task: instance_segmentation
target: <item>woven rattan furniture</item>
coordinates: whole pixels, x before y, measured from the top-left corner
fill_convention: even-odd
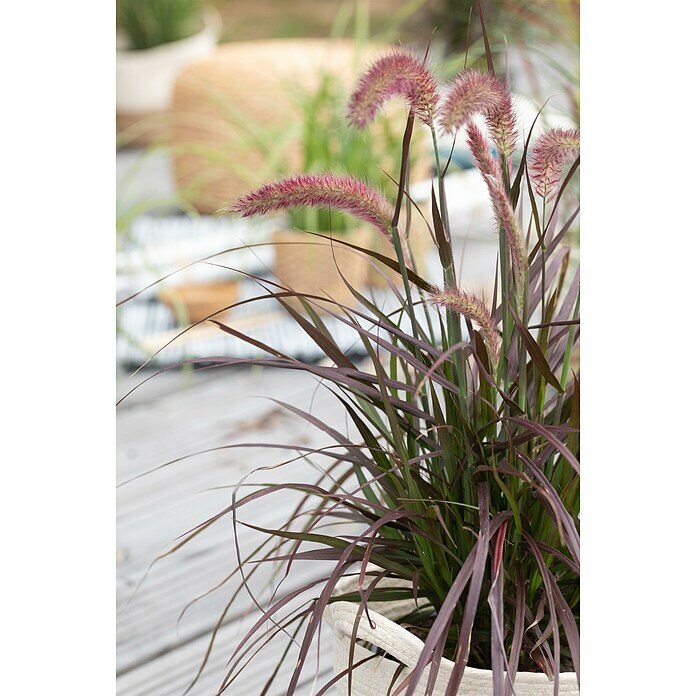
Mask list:
[[[292,290],[307,295],[325,296],[343,305],[352,306],[356,302],[347,284],[363,292],[369,281],[371,265],[368,257],[337,242],[333,242],[301,232],[292,230],[278,230],[273,237],[275,256],[275,273],[281,283]],[[371,229],[360,229],[341,234],[339,238],[361,247],[370,247],[372,239]],[[291,298],[289,302],[296,310],[303,311],[302,303],[297,298]],[[333,312],[336,308],[326,304]]]
[[[162,289],[159,294],[160,299],[169,306],[171,310],[183,325],[202,321],[231,305],[237,301],[239,284],[234,281],[220,281],[208,283],[191,283]],[[213,318],[220,320],[226,318],[221,313]]]
[[[327,70],[348,86],[364,63],[375,51],[359,53],[353,41],[330,41],[318,39],[293,39],[229,43],[218,47],[213,55],[185,68],[179,76],[174,93],[171,138],[175,176],[179,189],[201,213],[215,213],[225,203],[274,177],[277,170],[299,171],[301,167],[301,114],[297,94],[318,87],[321,70]]]

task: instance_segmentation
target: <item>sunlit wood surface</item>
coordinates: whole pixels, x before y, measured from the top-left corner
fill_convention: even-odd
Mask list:
[[[121,696],[177,696],[184,693],[200,667],[212,632],[236,585],[231,581],[195,603],[180,617],[188,603],[212,589],[236,568],[233,530],[227,517],[187,545],[148,568],[158,555],[171,548],[174,539],[229,505],[234,484],[256,467],[276,464],[293,455],[277,450],[228,448],[197,455],[155,470],[169,461],[202,451],[245,442],[273,442],[318,446],[330,443],[328,437],[281,408],[267,397],[289,402],[319,415],[336,427],[342,427],[344,418],[335,398],[304,374],[224,368],[182,374],[180,370],[158,375],[131,394],[118,408],[117,573],[117,693]],[[244,591],[230,608],[206,667],[190,695],[215,695],[227,669],[225,664],[238,642],[259,615]],[[225,694],[258,695],[273,669],[282,646],[261,652]],[[263,499],[240,518],[262,527],[277,527],[292,508],[291,494]],[[331,676],[331,639],[326,629],[322,634],[322,652],[318,661],[314,652],[295,693],[302,696],[317,692],[312,683],[317,673],[319,687]],[[295,462],[282,468],[263,472],[252,479],[257,482],[302,481],[315,480],[318,475],[306,462]],[[297,564],[282,587],[292,589],[322,575],[321,563]],[[268,696],[283,695],[297,652],[292,652]],[[134,377],[118,379],[121,396],[149,375],[140,373]],[[243,530],[240,537],[242,555],[258,544],[258,537]],[[260,570],[267,581],[271,567],[266,565]]]

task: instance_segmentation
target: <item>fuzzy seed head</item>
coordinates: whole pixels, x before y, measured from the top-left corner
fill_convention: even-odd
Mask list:
[[[297,176],[263,186],[245,196],[227,210],[243,217],[265,214],[274,211],[286,210],[295,207],[314,207],[331,208],[344,211],[372,225],[387,238],[391,240],[391,215],[389,203],[379,192],[366,184],[350,177],[330,174],[312,174]]]
[[[575,160],[580,152],[580,137],[578,129],[565,129],[557,128],[548,131],[538,138],[532,152],[529,170],[533,186],[538,195],[545,197],[553,195],[560,185],[561,175],[564,166]]]
[[[509,160],[515,148],[518,137],[518,132],[515,113],[512,102],[512,96],[509,90],[505,89],[500,104],[496,107],[486,116],[486,120],[492,139],[501,155]]]
[[[503,181],[502,173],[499,163],[493,156],[490,148],[480,129],[470,123],[467,127],[468,143],[486,183],[498,226],[502,229],[505,236],[506,246],[509,251],[511,259],[515,284],[517,309],[521,307],[527,264],[526,246],[509,197]]]
[[[527,260],[526,245],[516,217],[502,179],[488,176],[486,180],[495,215],[499,225],[503,230],[512,263],[512,267],[515,290],[516,311],[521,312],[526,274],[528,264]]]
[[[387,55],[377,60],[360,78],[349,102],[347,117],[350,123],[356,127],[363,128],[370,124],[387,101],[395,97],[403,97],[419,119],[427,126],[433,126],[438,98],[437,83],[432,73],[423,62],[410,53],[402,50],[395,50]]]
[[[453,311],[469,319],[479,327],[490,356],[491,361],[494,371],[497,367],[500,355],[501,339],[499,334],[495,327],[495,322],[484,301],[473,295],[457,289],[446,289],[432,292],[429,299],[435,304]]]
[[[478,168],[484,177],[492,177],[502,179],[502,172],[498,161],[494,157],[487,141],[481,130],[475,124],[471,123],[466,127],[467,141],[476,162]]]
[[[451,134],[469,122],[475,115],[482,114],[487,118],[503,109],[507,92],[506,88],[494,75],[473,70],[464,70],[455,77],[450,84],[448,93],[440,110],[439,121],[441,128],[447,133]]]

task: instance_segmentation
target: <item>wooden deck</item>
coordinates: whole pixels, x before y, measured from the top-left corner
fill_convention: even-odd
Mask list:
[[[333,397],[305,375],[223,368],[184,374],[177,370],[157,376],[129,396],[118,408],[118,471],[117,572],[117,693],[121,696],[177,696],[184,693],[199,669],[212,631],[234,589],[230,582],[196,602],[179,618],[185,606],[220,583],[236,566],[231,524],[225,519],[189,544],[154,565],[143,580],[149,565],[175,538],[230,504],[230,487],[255,468],[283,461],[283,451],[264,449],[225,449],[196,456],[153,471],[167,461],[203,450],[239,443],[256,441],[318,445],[328,443],[328,438],[265,398],[271,397],[310,409],[340,428],[344,418]],[[243,592],[230,608],[205,671],[189,693],[193,696],[214,695],[226,672],[226,663],[239,638],[258,617],[249,596]],[[272,649],[259,654],[240,678],[225,693],[251,696],[260,693],[274,666],[279,651]],[[318,671],[318,686],[324,685],[331,670],[330,635],[323,631],[321,659],[312,658],[295,693],[302,696],[316,692],[311,683]],[[293,501],[276,497],[241,516],[259,526],[272,527],[281,521]],[[255,481],[306,480],[317,476],[303,461],[258,475]],[[322,574],[322,564],[298,565],[283,587],[288,590]],[[293,653],[268,696],[282,696],[295,661]],[[148,375],[139,373],[135,378],[120,380],[119,390],[122,395]],[[241,535],[241,553],[247,552],[258,542],[252,533]]]

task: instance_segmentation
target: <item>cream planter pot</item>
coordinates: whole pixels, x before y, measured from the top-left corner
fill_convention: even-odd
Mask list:
[[[414,608],[415,604],[411,599],[397,602],[381,602],[369,606],[374,629],[363,612],[358,626],[357,637],[385,651],[395,659],[376,657],[353,669],[351,696],[382,696],[392,693],[414,668],[424,645],[422,641],[392,620]],[[331,628],[334,636],[334,668],[337,675],[348,668],[352,633],[359,605],[351,602],[333,602],[327,608],[323,617]],[[553,696],[555,686],[544,674],[520,672],[516,676],[514,687],[517,696]],[[493,696],[491,671],[467,667],[459,691],[459,696]],[[434,691],[435,696],[444,696],[448,679],[455,664],[451,661],[443,658]],[[566,696],[579,696],[580,692],[575,673],[561,673],[559,694]],[[346,578],[337,584],[336,594],[357,590],[355,578]],[[353,660],[354,665],[374,654],[360,645],[355,645]],[[348,679],[346,675],[336,685],[338,696],[348,696]],[[424,695],[429,671],[427,667],[415,693],[419,696]],[[399,674],[395,674],[401,665],[405,666]],[[394,582],[395,587],[402,584]]]
[[[188,38],[143,50],[117,50],[116,63],[117,78],[116,101],[117,111],[121,114],[145,115],[167,110],[171,104],[176,80],[181,70],[187,65],[212,53],[216,45],[220,33],[221,21],[217,11],[211,10],[206,12],[204,29]]]

